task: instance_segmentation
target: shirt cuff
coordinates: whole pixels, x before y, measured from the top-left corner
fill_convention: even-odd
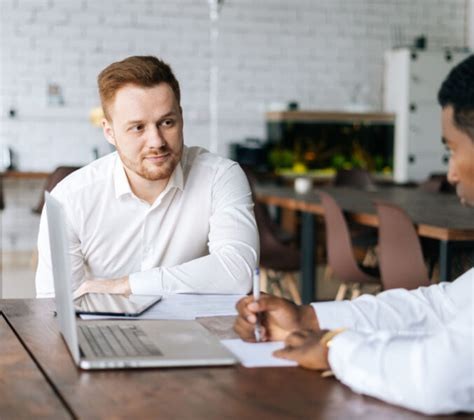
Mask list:
[[[350,301],[332,301],[330,302],[312,303],[313,309],[315,310],[320,329],[328,329],[330,330],[338,328],[353,328],[354,325],[353,314]]]
[[[129,275],[129,284],[132,294],[143,295],[158,295],[163,294],[162,275],[161,271],[153,270],[148,270],[148,271],[133,273]]]

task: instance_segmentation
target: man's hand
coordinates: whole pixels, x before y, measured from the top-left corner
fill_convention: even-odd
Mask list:
[[[114,279],[98,279],[88,280],[84,281],[78,289],[74,293],[74,299],[75,299],[87,293],[102,293],[130,295],[131,291],[129,283],[128,276],[120,278]]]
[[[296,361],[301,366],[308,369],[321,370],[325,370],[329,369],[328,356],[328,348],[320,342],[321,338],[328,330],[313,331],[303,330],[290,334],[285,341],[285,348],[274,352],[273,355],[277,357]]]
[[[288,300],[265,294],[256,303],[251,295],[241,299],[236,306],[238,312],[238,316],[234,325],[234,329],[241,338],[246,341],[255,342],[254,330],[257,319],[257,314],[260,318],[261,324],[260,332],[262,341],[273,341],[284,340],[291,332],[303,329],[318,331],[319,327],[318,321],[314,310],[310,305],[298,306]]]

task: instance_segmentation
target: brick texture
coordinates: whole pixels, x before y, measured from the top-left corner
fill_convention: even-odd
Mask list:
[[[160,56],[171,64],[182,86],[185,121],[185,143],[209,147],[209,7],[207,0],[0,0],[0,141],[14,149],[19,169],[27,170],[50,170],[61,164],[85,164],[93,158],[92,148],[97,147],[102,154],[109,150],[99,129],[91,126],[88,120],[89,109],[98,105],[96,78],[99,71],[111,62],[136,54],[151,54]],[[226,0],[220,14],[217,59],[219,70],[219,153],[228,154],[228,143],[248,137],[264,138],[265,134],[264,113],[272,104],[296,101],[305,109],[333,109],[351,106],[380,109],[382,92],[383,52],[399,42],[407,44],[418,34],[427,35],[429,47],[464,46],[466,33],[464,0]],[[3,227],[25,224],[31,233],[29,215],[16,212],[20,220],[12,220],[6,210],[2,222]],[[4,235],[3,248],[26,247],[20,228],[17,235]],[[48,97],[48,84],[58,84],[61,89],[64,106],[55,105]],[[16,109],[16,119],[9,118],[9,109]]]

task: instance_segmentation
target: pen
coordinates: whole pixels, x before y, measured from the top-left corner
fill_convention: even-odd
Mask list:
[[[259,269],[258,267],[254,269],[253,282],[253,297],[255,301],[258,301],[260,297],[260,286]],[[257,342],[261,342],[260,329],[260,319],[259,314],[256,314],[257,321],[256,322],[254,329],[255,338]]]

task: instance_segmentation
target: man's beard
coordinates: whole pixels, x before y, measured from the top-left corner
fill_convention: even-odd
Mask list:
[[[135,160],[129,159],[117,146],[117,151],[124,166],[128,169],[146,180],[153,181],[168,179],[172,174],[181,158],[182,152],[182,148],[176,154],[167,148],[162,148],[156,153],[150,152],[142,154]],[[169,152],[169,155],[165,161],[159,165],[155,165],[150,162],[147,163],[145,157],[158,156]]]

